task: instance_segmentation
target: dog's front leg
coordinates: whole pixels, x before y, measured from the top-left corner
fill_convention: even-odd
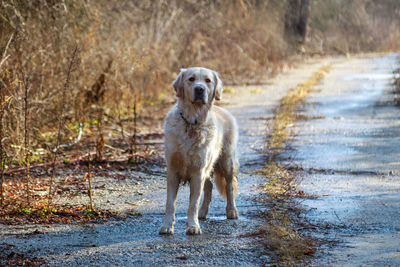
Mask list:
[[[167,193],[166,210],[162,225],[159,231],[159,234],[173,234],[174,230],[175,215],[176,205],[176,201],[177,193],[179,186],[179,180],[176,174],[170,171],[168,171],[167,178]]]
[[[187,226],[186,233],[188,235],[197,235],[201,234],[201,230],[198,219],[198,212],[200,199],[202,190],[203,190],[204,181],[205,179],[200,174],[192,177],[190,181],[190,200],[188,212],[188,216],[186,226]]]

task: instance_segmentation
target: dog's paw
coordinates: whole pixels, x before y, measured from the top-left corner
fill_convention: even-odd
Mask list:
[[[159,231],[159,234],[162,235],[172,235],[174,232],[174,228],[172,227],[162,226]]]
[[[199,210],[198,219],[201,220],[205,220],[207,219],[208,211],[209,210],[205,210],[201,209]]]
[[[186,230],[186,234],[189,235],[199,235],[201,234],[201,230],[200,226],[196,225],[195,225],[188,227]]]
[[[226,215],[227,219],[238,219],[239,215],[238,214],[238,210],[235,208],[227,210],[226,211]]]

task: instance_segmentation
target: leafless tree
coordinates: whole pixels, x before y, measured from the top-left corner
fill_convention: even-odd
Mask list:
[[[25,184],[26,195],[27,207],[30,207],[30,135],[30,128],[29,121],[30,115],[29,113],[30,109],[29,104],[30,106],[30,94],[29,96],[30,90],[30,77],[28,76],[23,75],[22,79],[23,93],[23,100],[24,106],[23,110],[24,122],[24,146],[23,148],[25,152],[25,157],[24,159],[26,171],[26,186]]]
[[[305,44],[307,33],[308,20],[309,20],[311,4],[311,0],[287,0],[287,8],[285,18],[285,33],[286,39],[290,42],[297,42],[294,44]]]
[[[71,76],[75,62],[78,50],[78,46],[76,45],[71,56],[67,69],[66,75],[66,79],[62,91],[62,96],[60,100],[59,106],[57,110],[57,116],[58,120],[57,129],[57,135],[55,147],[52,151],[53,156],[52,167],[52,174],[51,174],[49,190],[48,195],[48,207],[50,207],[51,203],[53,185],[54,181],[58,151],[60,147],[61,141],[61,129],[64,122],[64,113],[66,97],[66,94],[70,84]]]

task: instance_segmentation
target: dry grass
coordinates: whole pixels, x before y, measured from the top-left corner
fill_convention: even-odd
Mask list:
[[[267,149],[276,153],[278,153],[284,148],[285,144],[288,140],[288,136],[290,135],[290,131],[289,126],[293,124],[296,120],[297,115],[295,111],[296,111],[310,92],[312,92],[314,86],[320,83],[320,82],[324,77],[326,73],[330,70],[331,66],[327,65],[315,73],[305,82],[290,90],[283,99],[281,99],[278,109],[274,112],[274,119],[272,122],[271,128],[272,130],[268,137],[267,144]]]
[[[304,101],[309,93],[313,91],[313,87],[319,84],[331,67],[331,65],[327,65],[315,73],[305,82],[290,90],[280,102],[280,104],[274,114],[274,118],[271,123],[271,132],[266,144],[267,151],[269,151],[269,159],[264,169],[260,170],[268,179],[268,182],[263,189],[267,194],[265,201],[266,205],[270,207],[269,211],[265,215],[267,219],[266,225],[260,232],[265,238],[265,244],[268,250],[272,252],[270,256],[275,263],[284,266],[296,266],[302,262],[306,257],[315,253],[314,246],[314,241],[300,232],[303,224],[296,216],[301,210],[293,198],[298,197],[302,197],[304,193],[296,189],[296,184],[297,178],[292,168],[288,168],[280,164],[278,158],[279,154],[284,150],[292,134],[290,129],[297,119],[296,111]]]
[[[285,46],[282,39],[274,33],[279,24],[264,11],[272,4],[258,4],[264,13],[255,8],[255,3],[240,1],[235,2],[225,1],[198,2],[189,0],[181,1],[52,1],[42,0],[28,1],[2,1],[0,34],[1,60],[1,90],[4,98],[9,100],[3,111],[3,147],[7,155],[7,168],[20,164],[29,149],[31,163],[51,158],[53,148],[59,143],[69,143],[76,136],[79,125],[96,125],[119,128],[128,140],[136,129],[129,122],[133,121],[133,106],[139,115],[147,113],[149,108],[173,102],[173,91],[169,85],[181,66],[200,65],[216,69],[224,76],[224,80],[233,82],[256,81],[264,74],[279,67],[279,61],[286,56]],[[30,142],[29,147],[24,147],[24,95],[22,81],[25,76],[30,78],[29,107],[27,111],[31,116],[28,133]],[[74,52],[77,46],[77,58],[71,70],[69,61]],[[95,138],[107,144],[107,137],[102,137],[99,128]],[[91,136],[92,132],[84,131],[84,136]],[[61,116],[64,123],[59,125]],[[265,22],[269,27],[262,27]]]
[[[327,51],[335,51],[342,54],[351,53],[357,53],[377,50],[394,51],[398,51],[400,46],[399,31],[399,20],[396,14],[400,9],[399,1],[393,0],[385,0],[381,1],[367,0],[355,0],[351,1],[331,0],[326,0],[322,1],[313,1],[310,25],[309,39],[310,49],[316,52],[323,53]]]
[[[276,162],[270,161],[262,172],[269,180],[268,184],[264,186],[263,190],[268,193],[263,202],[270,208],[264,215],[266,219],[266,223],[264,227],[259,230],[259,234],[263,236],[265,245],[268,249],[267,252],[271,258],[273,263],[283,266],[296,266],[301,265],[307,257],[315,254],[315,240],[303,234],[302,231],[306,226],[297,216],[302,212],[301,208],[292,198],[303,197],[304,193],[296,189],[296,176],[294,172]]]

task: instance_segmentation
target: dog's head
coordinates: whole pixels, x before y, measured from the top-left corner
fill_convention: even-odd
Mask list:
[[[222,95],[222,83],[217,72],[206,68],[196,67],[192,68],[182,69],[175,80],[172,85],[176,92],[177,97],[181,99],[198,105],[211,104],[214,99],[220,100]]]

